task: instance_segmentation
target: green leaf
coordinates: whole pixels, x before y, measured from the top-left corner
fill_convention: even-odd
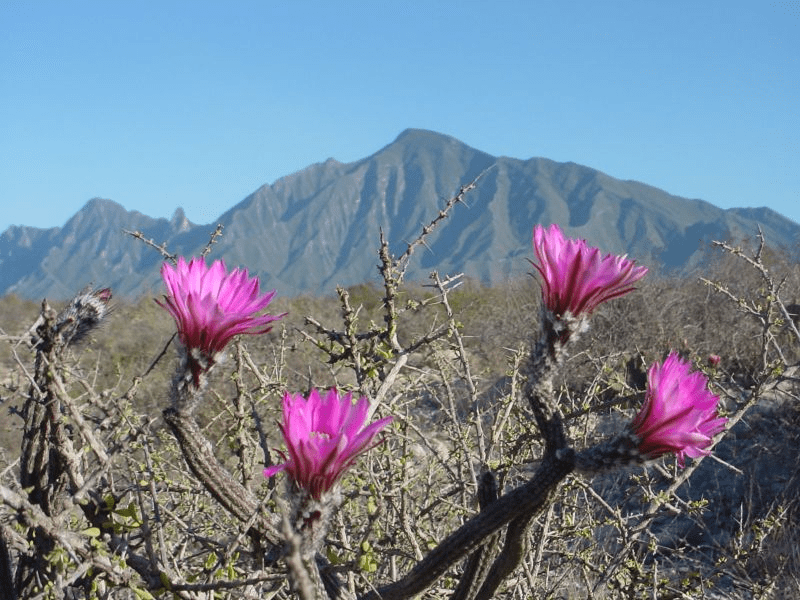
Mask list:
[[[84,529],[81,533],[88,536],[89,537],[95,538],[100,536],[101,532],[101,530],[97,527],[89,527],[91,528]]]
[[[332,565],[336,565],[341,564],[342,560],[334,548],[328,547],[326,551],[326,555],[328,560]]]
[[[162,584],[166,590],[170,590],[171,588],[171,583],[168,576],[165,572],[163,572],[163,571],[159,573],[159,577]]]
[[[138,599],[142,600],[156,600],[148,591],[140,588],[132,587],[132,590]]]

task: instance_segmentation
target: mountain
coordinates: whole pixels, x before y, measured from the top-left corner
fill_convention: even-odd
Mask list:
[[[393,254],[400,254],[457,190],[483,172],[478,184],[431,235],[426,248],[419,248],[406,277],[424,281],[432,270],[448,273],[462,272],[488,283],[497,283],[530,271],[531,234],[534,224],[559,223],[567,235],[584,238],[608,252],[625,253],[644,264],[659,264],[669,269],[686,269],[698,263],[702,246],[711,240],[751,238],[760,226],[772,246],[793,247],[800,238],[800,225],[766,208],[724,210],[702,200],[681,198],[639,182],[618,180],[586,166],[537,158],[525,160],[489,155],[442,134],[412,129],[402,132],[396,140],[369,157],[347,164],[330,159],[261,187],[208,226],[190,223],[179,208],[171,220],[151,218],[138,212],[129,212],[110,200],[92,199],[61,228],[11,227],[0,235],[0,293],[14,293],[22,297],[62,299],[88,284],[112,287],[119,296],[133,297],[159,290],[160,253],[122,232],[137,230],[158,244],[165,242],[170,251],[188,256],[201,252],[217,222],[225,229],[211,256],[224,258],[229,265],[241,265],[258,274],[265,289],[277,288],[282,295],[331,293],[336,284],[349,285],[377,279],[379,229],[383,229]]]

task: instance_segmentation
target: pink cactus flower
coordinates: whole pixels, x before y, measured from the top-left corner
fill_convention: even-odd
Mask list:
[[[373,439],[394,417],[386,417],[364,427],[370,403],[366,397],[362,397],[354,404],[350,393],[340,396],[336,389],[330,389],[324,397],[312,389],[307,399],[300,395],[285,394],[283,400],[283,423],[280,427],[284,437],[288,455],[281,453],[286,463],[264,469],[265,477],[271,477],[284,469],[297,486],[305,490],[316,500],[320,500],[323,494],[332,489],[344,473],[355,461],[358,455],[374,446]]]
[[[271,331],[270,323],[285,315],[255,315],[267,307],[275,293],[274,289],[261,297],[257,277],[249,278],[248,271],[237,269],[227,273],[224,261],[218,259],[208,268],[203,258],[192,258],[188,263],[181,256],[175,266],[166,263],[162,266],[161,273],[168,292],[163,303],[157,300],[158,304],[170,312],[176,323],[181,342],[187,348],[195,385],[197,385],[200,373],[210,367],[218,353],[238,334],[257,334]]]
[[[721,357],[719,355],[715,354],[710,354],[707,359],[708,364],[713,368],[717,368],[721,361]]]
[[[645,267],[638,267],[624,256],[607,255],[602,257],[599,249],[587,245],[586,240],[566,239],[557,224],[551,224],[548,229],[536,224],[533,235],[533,245],[539,264],[533,263],[543,278],[542,295],[545,305],[554,315],[561,317],[568,313],[576,317],[583,313],[589,314],[602,302],[625,294],[633,290],[632,284],[642,278],[649,270]]]
[[[717,409],[719,398],[707,389],[707,377],[698,371],[690,373],[691,364],[672,352],[662,364],[654,363],[648,373],[648,383],[645,402],[632,424],[634,433],[640,439],[639,450],[641,454],[650,458],[655,458],[669,452],[675,453],[680,466],[684,468],[686,455],[693,458],[709,454],[708,448],[712,443],[712,437],[724,429],[727,418],[718,416]]]

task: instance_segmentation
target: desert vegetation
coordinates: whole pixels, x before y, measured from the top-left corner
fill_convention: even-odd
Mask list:
[[[252,321],[220,351],[197,352],[208,340],[177,333],[173,317],[149,297],[132,304],[112,299],[106,288],[83,290],[65,307],[5,297],[0,310],[3,420],[0,474],[0,599],[57,598],[256,598],[433,599],[544,598],[800,598],[800,482],[797,455],[800,432],[797,386],[800,334],[788,308],[800,289],[800,271],[788,254],[771,251],[761,238],[712,246],[698,277],[675,277],[658,272],[626,279],[589,309],[542,294],[543,273],[490,289],[456,274],[432,273],[429,282],[405,282],[405,267],[425,250],[426,239],[469,191],[469,185],[443,207],[401,256],[390,256],[387,241],[376,236],[377,283],[334,290],[329,297],[274,298],[257,312],[282,319]],[[657,451],[648,445],[641,408],[654,393],[652,365],[684,365],[680,378],[693,377],[693,394],[715,403],[698,430],[707,434],[709,447],[697,442]],[[319,398],[367,398],[369,413],[339,426],[349,439],[312,427],[298,456],[287,446],[292,412],[318,406]],[[324,465],[300,467],[331,439],[339,445],[331,460],[342,472],[336,481],[303,479]],[[168,266],[179,259],[160,246]],[[288,392],[297,402],[286,409]]]

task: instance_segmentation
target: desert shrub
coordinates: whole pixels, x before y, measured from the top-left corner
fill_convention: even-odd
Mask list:
[[[428,282],[405,282],[405,270],[416,249],[466,192],[466,186],[398,257],[389,255],[387,241],[380,240],[380,283],[336,290],[335,297],[274,299],[268,313],[289,313],[268,334],[240,336],[228,345],[224,357],[182,353],[170,315],[150,299],[113,306],[106,290],[82,292],[70,305],[54,309],[9,298],[3,329],[6,346],[2,397],[8,420],[22,434],[6,442],[0,480],[0,598],[411,598],[704,598],[795,597],[798,593],[798,479],[794,454],[800,434],[796,389],[798,335],[782,310],[797,291],[797,267],[760,245],[744,251],[726,243],[699,278],[652,276],[636,282],[637,290],[599,305],[590,316],[555,314],[540,293],[541,278],[529,277],[492,289],[461,277],[433,273]],[[315,498],[284,475],[265,478],[261,469],[281,463],[282,394],[332,389],[370,398],[371,420],[392,416],[380,442],[361,457],[339,484]],[[710,457],[695,457],[681,470],[671,453],[642,457],[627,431],[644,398],[648,368],[674,351],[707,376],[728,420]],[[100,326],[77,336],[87,306]]]

